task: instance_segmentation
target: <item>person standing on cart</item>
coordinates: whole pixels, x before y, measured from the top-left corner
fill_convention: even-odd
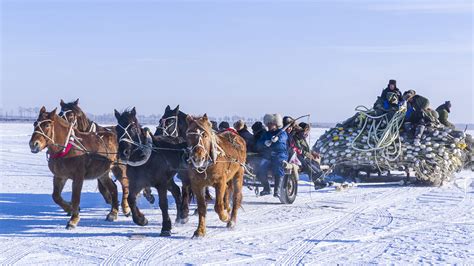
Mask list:
[[[268,179],[268,173],[271,171],[275,181],[274,188],[274,196],[279,198],[280,194],[279,187],[281,181],[285,174],[284,161],[288,161],[288,148],[287,150],[288,135],[284,129],[283,131],[283,120],[281,114],[266,114],[264,117],[264,124],[268,127],[268,131],[263,134],[261,138],[257,142],[257,148],[263,157],[261,162],[257,171],[257,177],[263,185],[263,189],[260,193],[261,196],[270,195],[270,185]]]

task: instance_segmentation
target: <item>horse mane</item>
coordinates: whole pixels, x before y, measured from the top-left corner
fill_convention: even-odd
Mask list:
[[[211,140],[211,141],[216,143],[219,144],[220,142],[220,138],[218,138],[216,133],[215,132],[212,128],[212,126],[209,121],[208,123],[201,121],[201,118],[203,117],[194,117],[193,115],[194,122],[197,126],[203,130],[208,132],[210,134]]]
[[[86,114],[82,111],[82,110],[77,104],[69,103],[65,105],[76,114],[77,120],[77,126],[80,131],[88,131],[91,126],[93,122],[87,118]]]

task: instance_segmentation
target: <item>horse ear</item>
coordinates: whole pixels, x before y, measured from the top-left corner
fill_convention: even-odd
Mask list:
[[[203,119],[208,121],[208,118],[207,113],[205,113],[202,118],[203,118]]]
[[[170,106],[168,104],[165,110],[165,112],[167,112],[171,110]]]
[[[60,106],[63,107],[64,107],[65,103],[62,98],[60,101]]]
[[[130,113],[132,114],[130,115],[136,116],[136,109],[137,108],[133,107]]]
[[[177,114],[179,111],[180,106],[178,104],[174,110]]]
[[[56,115],[57,108],[55,108],[49,113],[49,117],[51,118],[55,115]]]
[[[191,115],[187,115],[186,118],[187,125],[190,125],[194,120],[192,116]]]
[[[114,110],[114,114],[117,120],[119,120],[121,116],[120,112],[118,112],[115,108]]]
[[[77,98],[75,102],[74,100],[74,104],[77,105],[79,102],[79,98]]]
[[[40,114],[47,112],[46,111],[46,110],[45,106],[42,106],[40,110]]]

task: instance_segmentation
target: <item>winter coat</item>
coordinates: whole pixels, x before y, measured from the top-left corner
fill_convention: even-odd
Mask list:
[[[441,124],[445,125],[445,126],[453,129],[455,128],[453,124],[448,121],[448,118],[450,111],[446,104],[441,104],[436,110],[439,116],[439,118],[438,118]]]
[[[276,158],[283,160],[287,160],[288,158],[287,141],[288,143],[288,134],[283,129],[279,129],[275,131],[269,131],[265,132],[262,136],[257,142],[257,150],[262,153],[263,157],[270,160]],[[272,140],[273,136],[277,135],[279,134],[277,142],[272,143],[270,147],[265,146],[265,142],[268,140]]]
[[[254,152],[256,151],[255,146],[255,142],[253,134],[249,132],[247,128],[245,126],[244,128],[238,131],[238,134],[245,140],[247,149],[247,152]]]
[[[388,102],[388,100],[387,96],[388,92],[392,92],[396,94],[398,99],[398,102],[401,102],[403,100],[401,91],[397,88],[396,88],[393,90],[392,90],[388,87],[382,91],[381,97],[384,102]]]

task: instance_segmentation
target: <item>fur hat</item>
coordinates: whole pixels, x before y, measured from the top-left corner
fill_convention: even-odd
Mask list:
[[[245,122],[243,120],[240,120],[236,121],[233,125],[234,129],[238,131],[239,131],[245,128],[246,126]]]
[[[396,80],[392,79],[390,80],[389,81],[388,85],[395,85],[396,88]]]
[[[270,124],[274,124],[278,127],[276,128],[282,128],[283,126],[283,120],[281,115],[279,114],[265,114],[264,119],[264,123],[267,127]]]

